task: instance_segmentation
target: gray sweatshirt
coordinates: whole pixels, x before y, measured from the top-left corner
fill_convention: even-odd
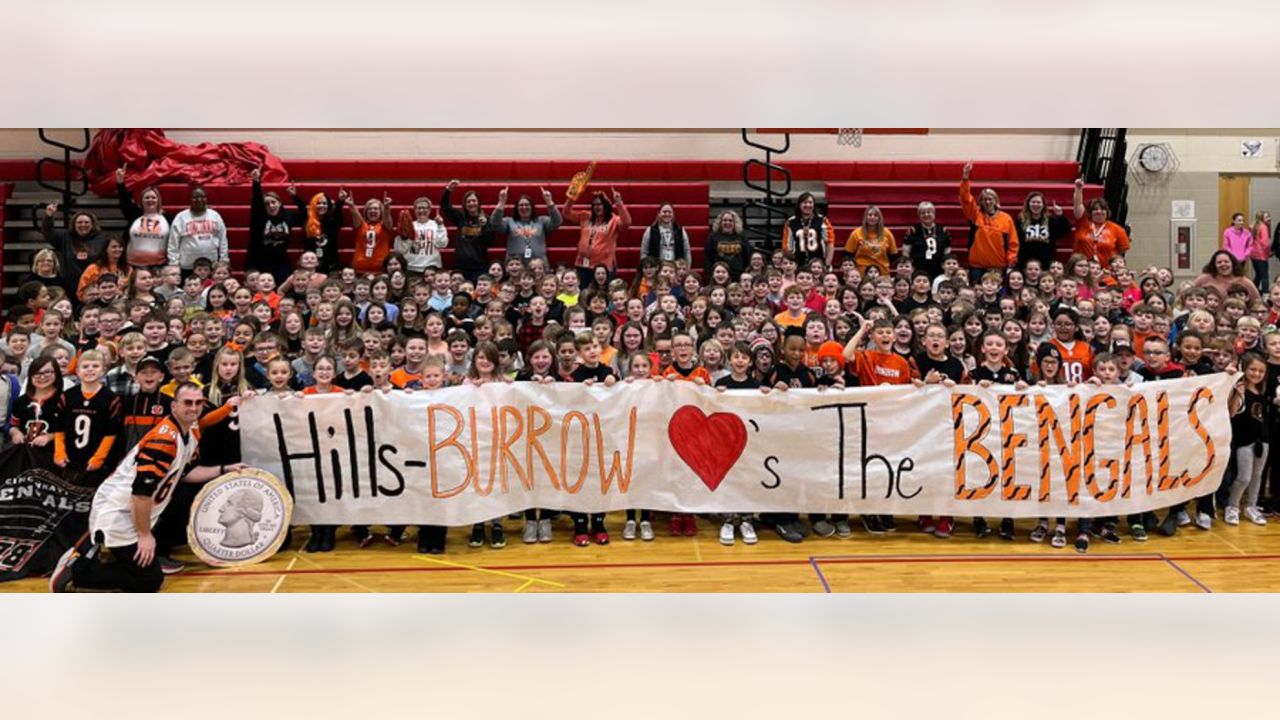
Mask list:
[[[218,212],[210,208],[199,216],[193,216],[190,209],[183,210],[174,219],[171,225],[168,243],[167,256],[169,265],[178,265],[185,270],[190,270],[198,257],[208,257],[213,263],[229,261],[229,250],[227,240],[225,223]]]
[[[492,231],[506,233],[506,257],[519,257],[527,262],[533,258],[540,258],[547,262],[546,244],[548,236],[561,226],[563,219],[559,209],[552,205],[549,216],[536,216],[530,220],[526,221],[505,217],[501,208],[495,208],[490,217],[489,225]]]

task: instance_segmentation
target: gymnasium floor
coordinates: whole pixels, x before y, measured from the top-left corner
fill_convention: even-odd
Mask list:
[[[660,535],[652,543],[621,541],[622,514],[610,515],[611,545],[579,548],[570,544],[568,517],[557,521],[555,543],[527,546],[520,542],[521,520],[507,520],[508,547],[500,550],[467,548],[468,529],[452,529],[445,556],[417,555],[412,541],[394,549],[380,542],[358,550],[345,529],[339,533],[337,552],[310,555],[292,549],[253,567],[217,570],[203,565],[187,553],[178,556],[189,569],[166,580],[164,591],[183,592],[799,592],[1280,592],[1280,527],[1227,526],[1218,520],[1209,532],[1183,527],[1175,538],[1152,537],[1147,543],[1132,542],[1125,534],[1122,545],[1108,545],[1095,538],[1088,555],[1025,540],[1035,521],[1019,520],[1017,542],[973,538],[968,523],[959,524],[956,537],[944,541],[918,533],[913,523],[900,518],[898,532],[875,537],[856,529],[852,538],[809,539],[799,545],[786,544],[772,532],[761,531],[759,545],[724,547],[718,543],[718,525],[701,519],[696,538],[668,538],[663,518],[654,524]],[[43,579],[0,584],[0,592],[44,592],[48,586]]]

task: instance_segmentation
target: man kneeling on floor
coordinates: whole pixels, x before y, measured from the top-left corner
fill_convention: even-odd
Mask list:
[[[65,592],[71,589],[155,592],[161,588],[164,576],[155,555],[156,541],[152,531],[172,496],[174,487],[179,482],[204,483],[230,470],[244,469],[243,463],[224,466],[193,466],[199,441],[198,424],[205,402],[201,388],[185,381],[176,388],[171,414],[147,433],[95,493],[90,514],[88,538],[93,538],[93,544],[87,547],[79,545],[68,550],[59,561],[50,579],[50,591]],[[104,546],[109,551],[114,562],[103,562],[101,551]]]

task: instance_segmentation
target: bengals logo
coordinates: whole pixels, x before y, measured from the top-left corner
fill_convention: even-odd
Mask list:
[[[165,410],[163,406],[159,405],[153,405],[149,411],[151,415],[156,416],[161,416],[165,415]]]
[[[29,444],[41,435],[49,432],[49,425],[45,420],[37,419],[28,422],[26,425],[26,442]]]

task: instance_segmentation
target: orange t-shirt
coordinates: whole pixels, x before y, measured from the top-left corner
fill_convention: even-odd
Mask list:
[[[370,226],[367,222],[360,226],[356,233],[356,245],[353,263],[353,267],[358,275],[375,274],[382,272],[384,262],[392,247],[394,233],[389,230],[381,223]]]
[[[312,395],[326,393],[342,393],[345,391],[335,385],[330,387],[329,391],[321,391],[317,386],[313,385],[308,387],[303,390],[303,395]]]
[[[1143,348],[1146,341],[1151,338],[1159,336],[1156,332],[1151,331],[1145,332],[1134,330],[1132,334],[1133,336],[1133,347],[1135,354],[1141,357],[1143,352]]]
[[[681,372],[673,365],[667,367],[662,374],[663,377],[689,381],[700,379],[709,385],[713,382],[710,375],[706,369],[701,366],[695,366],[692,371],[687,374]]]
[[[898,253],[896,241],[892,232],[887,228],[883,228],[879,236],[874,238],[866,236],[862,227],[853,229],[845,245],[845,253],[853,255],[856,266],[861,273],[865,273],[867,267],[874,266],[878,268],[882,276],[890,275],[889,257]]]
[[[1123,227],[1112,221],[1107,221],[1099,229],[1091,220],[1083,219],[1078,225],[1074,233],[1073,252],[1091,258],[1096,256],[1104,269],[1109,268],[1111,260],[1118,255],[1125,255],[1130,247],[1130,239]]]
[[[412,385],[415,389],[421,387],[422,381],[422,373],[411,373],[402,368],[398,368],[392,372],[389,379],[392,385],[399,389],[403,389]]]
[[[792,316],[789,311],[784,310],[773,317],[775,322],[780,328],[797,327],[803,327],[808,318],[808,313],[803,313],[797,318]]]
[[[908,384],[916,374],[911,364],[905,359],[893,352],[883,352],[876,350],[859,350],[851,363],[847,364],[848,369],[857,376],[861,385],[870,386],[885,384],[897,385]]]

